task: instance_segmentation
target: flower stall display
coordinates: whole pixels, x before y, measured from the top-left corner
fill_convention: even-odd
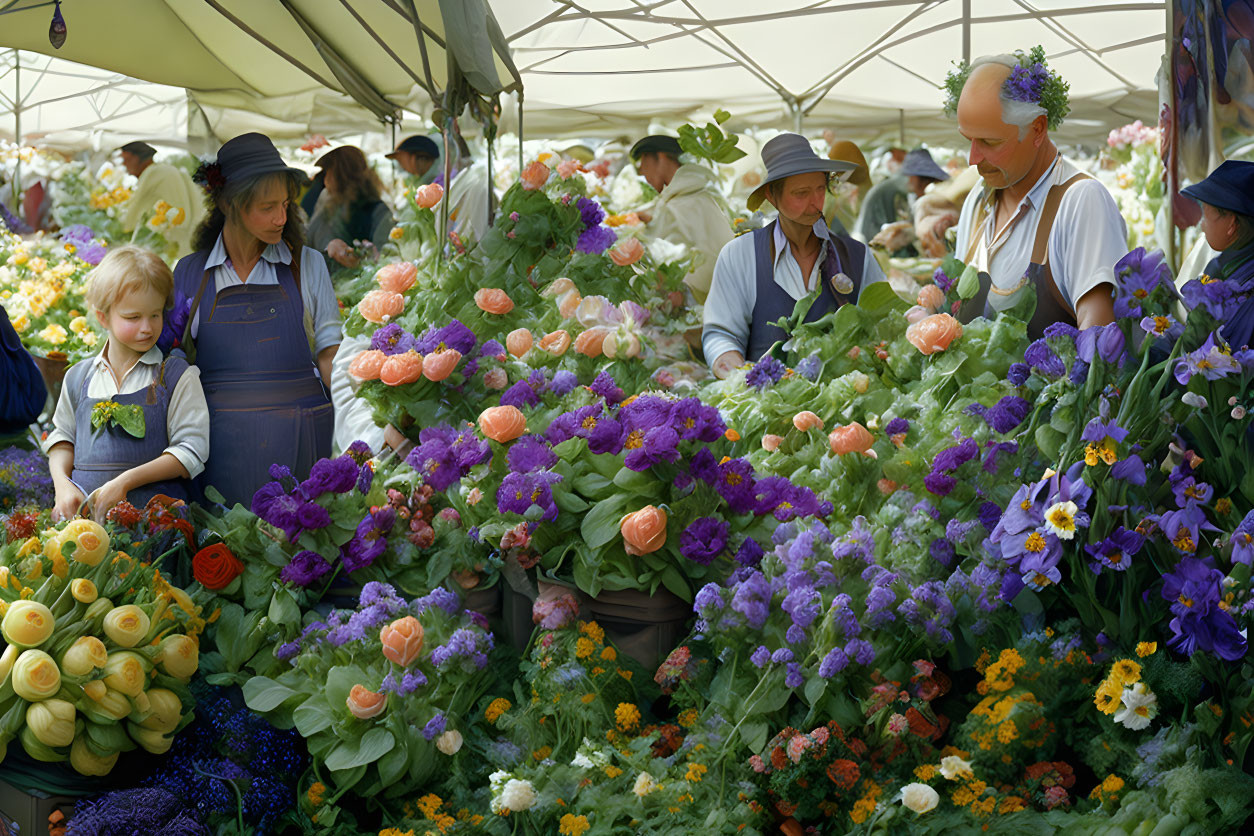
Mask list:
[[[0,733],[6,745],[19,744],[34,759],[51,762],[66,761],[84,776],[110,773],[120,753],[140,747],[157,755],[169,750],[175,734],[191,720],[192,698],[187,686],[198,665],[198,637],[205,624],[201,610],[185,592],[170,585],[159,570],[141,561],[142,544],[134,557],[117,548],[130,540],[89,520],[81,519],[9,543],[0,550],[0,604],[4,612],[0,627],[6,646],[0,659],[4,682],[0,685]]]
[[[1159,132],[1157,128],[1147,127],[1138,120],[1132,123],[1111,131],[1104,152],[1114,166],[1111,176],[1103,178],[1114,197],[1128,229],[1129,247],[1152,249],[1163,245],[1167,222],[1163,210],[1166,193],[1165,174],[1162,161],[1159,155]]]
[[[92,236],[90,230],[81,226],[64,229],[58,238],[42,234],[28,240],[0,229],[0,298],[24,346],[39,356],[64,357],[71,363],[97,352],[103,336],[84,298],[86,277],[93,265],[103,257],[105,247]]]
[[[352,789],[366,797],[381,793],[393,798],[416,791],[457,762],[469,709],[489,682],[488,662],[495,646],[479,615],[464,611],[458,595],[442,588],[407,602],[389,585],[372,582],[363,588],[356,610],[334,610],[322,620],[310,620],[296,640],[274,649],[283,670],[272,677],[256,676],[244,683],[246,704],[281,728],[294,726],[307,741],[317,780],[337,793],[319,805],[319,826],[332,826],[338,815],[333,799]]]
[[[95,237],[114,243],[124,240],[127,236],[122,227],[122,219],[136,183],[122,167],[109,159],[92,172],[84,162],[74,161],[60,165],[53,175],[51,189],[53,204],[53,217],[62,228],[80,225],[88,227]]]

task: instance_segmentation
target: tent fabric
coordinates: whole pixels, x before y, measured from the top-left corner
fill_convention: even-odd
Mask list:
[[[399,115],[401,111],[429,112],[446,79],[445,29],[439,0],[121,0],[62,0],[61,11],[69,31],[64,47],[55,51],[47,39],[52,5],[42,0],[11,0],[0,5],[0,47],[16,47],[120,73],[133,78],[186,88],[203,108],[212,126],[218,115],[240,110],[263,115],[274,125],[295,126],[302,133],[361,130],[366,124]],[[477,57],[475,83],[510,88],[514,83],[507,63],[475,43],[462,48]],[[457,36],[488,40],[491,28],[484,22],[478,34],[463,25]]]
[[[641,131],[645,120],[672,124],[705,119],[719,106],[733,113],[732,129],[753,125],[794,129],[799,111],[806,129],[832,128],[841,138],[895,140],[902,132],[912,141],[955,142],[955,122],[942,113],[943,94],[939,88],[953,62],[962,58],[965,31],[970,58],[1042,44],[1054,69],[1071,85],[1072,114],[1056,135],[1066,141],[1100,142],[1111,128],[1138,118],[1152,124],[1157,118],[1156,74],[1165,48],[1166,3],[1123,0],[1085,5],[1069,0],[739,0],[584,0],[578,4],[545,0],[492,0],[493,9],[507,36],[525,85],[525,118],[528,134],[610,136]]]

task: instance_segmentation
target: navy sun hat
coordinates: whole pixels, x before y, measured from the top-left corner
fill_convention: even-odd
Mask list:
[[[306,179],[305,173],[299,169],[287,165],[269,138],[262,134],[253,132],[240,135],[224,143],[217,154],[217,162],[224,180],[228,182],[270,173],[292,173]]]
[[[118,150],[122,152],[130,153],[140,159],[149,159],[155,155],[156,149],[147,143],[139,140],[136,140],[121,146]]]
[[[756,211],[765,198],[768,184],[794,175],[811,173],[848,172],[855,171],[859,166],[850,162],[822,158],[817,155],[806,138],[796,133],[781,133],[764,144],[761,152],[762,160],[767,170],[765,180],[749,197],[746,204],[749,211]]]
[[[677,138],[665,135],[649,135],[636,142],[629,151],[629,155],[632,160],[638,162],[646,153],[665,153],[677,158],[681,155],[682,150]]]
[[[937,164],[936,164],[929,151],[924,148],[918,148],[908,152],[899,170],[899,174],[905,176],[916,176],[941,181],[949,179],[948,173]]]
[[[427,156],[435,159],[439,157],[439,148],[433,140],[423,135],[414,135],[406,138],[396,147],[394,151],[385,156],[390,159],[395,159],[399,153],[405,152],[420,156]]]
[[[1254,216],[1254,162],[1234,161],[1225,161],[1200,182],[1183,188],[1181,193],[1199,202],[1242,215]]]

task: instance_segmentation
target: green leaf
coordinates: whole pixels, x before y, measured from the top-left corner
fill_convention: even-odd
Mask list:
[[[404,775],[409,764],[408,752],[404,746],[396,746],[380,758],[377,766],[381,786],[386,787],[394,783]]]
[[[619,535],[619,525],[624,513],[627,497],[621,494],[617,494],[596,504],[585,516],[581,524],[580,533],[588,548],[596,549],[608,544]]]
[[[861,290],[858,300],[858,306],[869,312],[879,311],[886,308],[904,310],[908,308],[907,304],[895,293],[890,282],[874,282]]]
[[[677,596],[686,601],[692,601],[692,592],[687,582],[682,573],[673,565],[668,565],[661,574],[661,582],[666,588]]]
[[[814,676],[806,683],[803,694],[805,700],[808,705],[812,706],[816,705],[826,691],[828,682],[820,676]]]
[[[271,622],[284,626],[297,624],[300,619],[300,610],[291,592],[286,587],[282,587],[273,594],[268,611],[268,616]]]
[[[624,467],[614,476],[613,483],[624,490],[647,496],[655,496],[658,492],[658,480],[647,471],[639,472]]]
[[[732,116],[729,112],[720,108],[714,112],[713,117],[716,123],[720,125],[726,122]]]
[[[144,416],[142,407],[133,404],[118,407],[114,413],[114,419],[121,428],[133,437],[140,439],[144,438],[146,430]]]
[[[384,728],[374,727],[365,732],[359,739],[343,741],[328,754],[325,760],[326,767],[333,771],[340,771],[370,764],[382,757],[393,749],[395,742],[393,735]]]
[[[764,749],[768,738],[769,728],[766,722],[745,722],[740,729],[740,735],[745,744],[751,752],[758,753]]]
[[[334,719],[332,711],[323,697],[318,696],[304,702],[293,711],[293,717],[296,728],[304,738],[308,738],[329,727]]]
[[[366,674],[360,669],[353,666],[335,666],[328,671],[325,686],[323,690],[327,703],[338,711],[345,705],[349,693],[355,684],[366,684]]]
[[[298,692],[269,678],[260,676],[249,679],[242,688],[246,704],[253,710],[262,713],[270,711],[278,707],[286,700]]]

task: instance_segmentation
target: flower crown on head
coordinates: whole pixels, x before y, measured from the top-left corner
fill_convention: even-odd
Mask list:
[[[1045,110],[1049,129],[1054,130],[1059,127],[1070,110],[1068,95],[1069,85],[1048,67],[1043,47],[1037,45],[1025,54],[1021,49],[1014,52],[1018,62],[1002,87],[1002,96],[1010,100],[1037,104]],[[972,69],[968,62],[963,61],[947,74],[944,85],[946,92],[945,112],[950,115],[956,114],[959,98]]]
[[[192,176],[193,181],[211,193],[215,193],[223,187],[226,181],[219,164],[215,161],[201,163]]]

